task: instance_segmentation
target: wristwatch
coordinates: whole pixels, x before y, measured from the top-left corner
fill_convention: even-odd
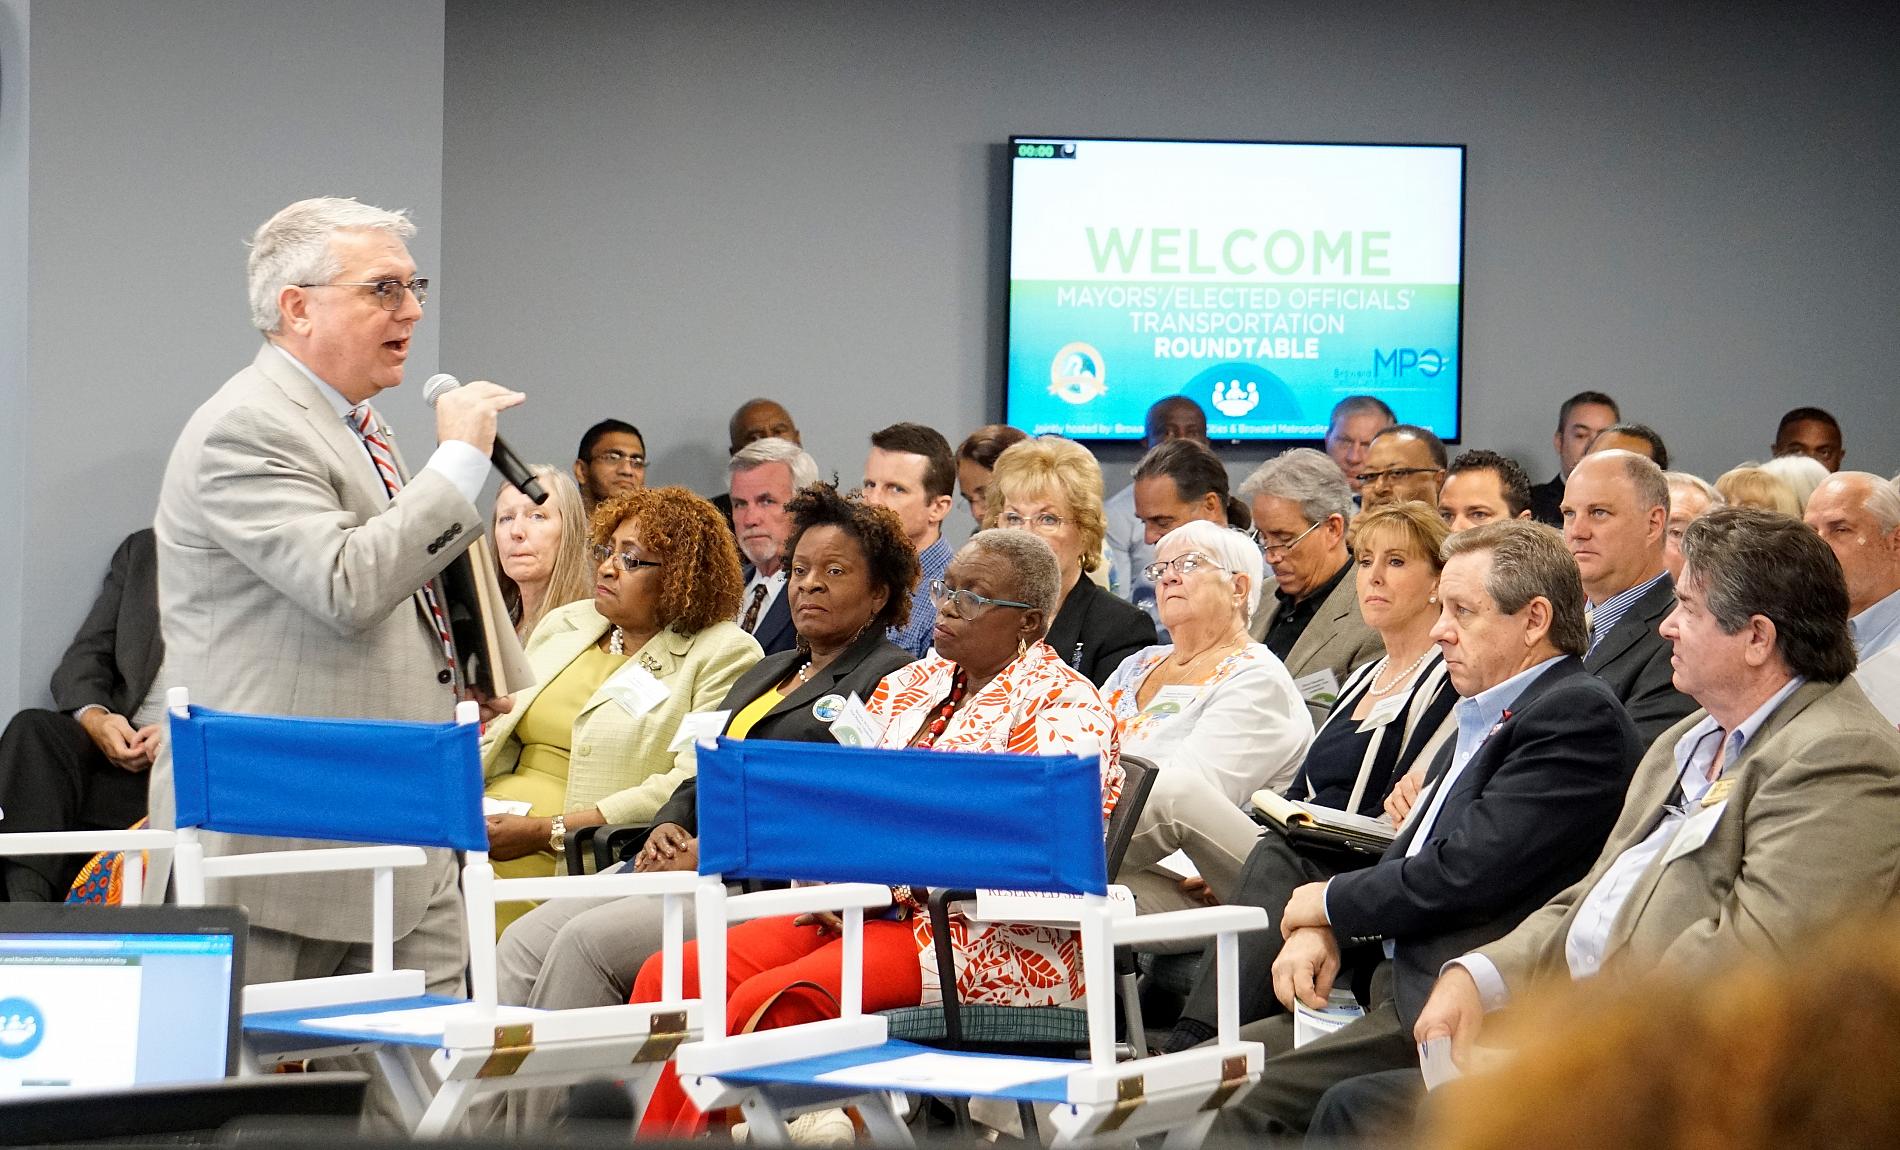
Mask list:
[[[558,813],[551,819],[550,848],[557,856],[564,851],[566,834],[565,817],[564,813]]]

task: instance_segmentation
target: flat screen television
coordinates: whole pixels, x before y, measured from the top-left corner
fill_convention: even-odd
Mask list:
[[[1348,395],[1371,394],[1390,404],[1400,421],[1424,425],[1450,441],[1460,437],[1465,149],[1460,145],[1243,142],[1019,136],[1010,138],[1011,194],[1005,420],[1023,430],[1086,440],[1139,440],[1148,406],[1166,395],[1189,395],[1207,412],[1210,437],[1219,441],[1322,439],[1334,403]]]

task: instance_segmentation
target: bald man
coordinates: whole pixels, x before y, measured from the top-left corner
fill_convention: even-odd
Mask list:
[[[1578,566],[1587,600],[1590,637],[1584,668],[1610,684],[1634,722],[1645,746],[1694,709],[1694,701],[1674,687],[1670,645],[1660,632],[1661,623],[1675,605],[1674,585],[1663,563],[1668,513],[1668,486],[1660,468],[1642,455],[1618,449],[1587,454],[1570,473],[1561,505],[1564,542]]]
[[[1900,491],[1888,480],[1867,472],[1849,471],[1832,474],[1812,493],[1803,519],[1832,550],[1845,575],[1850,605],[1849,627],[1861,660],[1856,675],[1866,693],[1891,721],[1900,722]]]
[[[728,422],[728,455],[735,455],[750,444],[767,438],[783,440],[793,445],[802,445],[800,433],[789,411],[775,400],[760,397],[748,400],[735,410]],[[731,495],[729,489],[707,497],[717,507],[737,534]]]

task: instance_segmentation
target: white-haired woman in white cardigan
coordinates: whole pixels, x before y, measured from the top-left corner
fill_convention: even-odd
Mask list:
[[[1177,849],[1186,849],[1217,896],[1236,875],[1259,829],[1243,809],[1255,789],[1286,786],[1298,769],[1315,732],[1309,713],[1287,669],[1267,647],[1250,639],[1247,628],[1261,593],[1264,572],[1261,551],[1249,536],[1224,526],[1196,520],[1175,529],[1156,542],[1156,561],[1147,571],[1156,588],[1157,611],[1173,642],[1141,650],[1125,660],[1103,687],[1103,697],[1117,720],[1122,752],[1151,759],[1160,769],[1117,881],[1131,885],[1143,910],[1170,909],[1188,903],[1176,880],[1152,865]]]
[[[1433,509],[1421,503],[1399,503],[1368,512],[1354,523],[1353,548],[1357,594],[1366,620],[1379,633],[1390,655],[1348,675],[1332,713],[1307,748],[1290,785],[1277,778],[1268,785],[1289,797],[1371,816],[1383,813],[1396,825],[1407,815],[1427,763],[1456,728],[1451,713],[1456,697],[1430,632],[1437,615],[1438,550],[1448,531]],[[1242,810],[1227,808],[1228,795],[1188,774],[1162,777],[1123,868],[1123,875],[1150,909],[1189,902],[1188,894],[1160,875],[1136,876],[1134,870],[1177,849],[1187,851],[1214,897],[1228,899],[1259,832]]]

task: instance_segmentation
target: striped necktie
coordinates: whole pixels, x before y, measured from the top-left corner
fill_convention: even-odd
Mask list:
[[[393,453],[385,437],[386,431],[370,405],[366,403],[350,410],[345,420],[363,442],[391,500],[402,490],[404,482],[395,461]],[[453,671],[457,667],[452,633],[432,582],[423,584],[421,591],[426,607],[444,651],[449,668]]]
[[[761,608],[767,593],[767,584],[761,582],[755,589],[749,605],[744,614],[741,626],[748,634],[755,633],[760,619]]]

